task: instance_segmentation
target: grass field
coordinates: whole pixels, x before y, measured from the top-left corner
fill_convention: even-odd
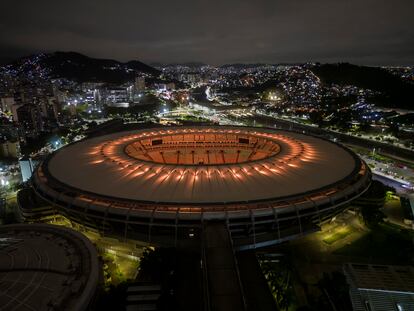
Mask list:
[[[324,239],[323,237],[323,242],[329,245],[331,245],[340,240],[348,236],[352,233],[352,230],[348,227],[342,227],[340,228],[336,228],[335,227],[334,232],[325,234]]]

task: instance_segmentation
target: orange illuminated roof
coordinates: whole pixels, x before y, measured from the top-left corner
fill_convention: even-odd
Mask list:
[[[351,175],[358,169],[355,156],[345,148],[326,140],[294,132],[257,128],[233,127],[213,127],[182,127],[151,129],[116,133],[84,140],[61,149],[52,156],[48,164],[48,171],[51,176],[64,184],[82,191],[122,199],[161,203],[224,203],[274,199],[314,191],[331,185]]]

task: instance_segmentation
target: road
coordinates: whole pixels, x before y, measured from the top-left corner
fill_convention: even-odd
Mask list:
[[[395,189],[398,195],[399,194],[409,194],[413,192],[403,186],[403,184],[393,179],[384,176],[378,175],[374,173],[373,176],[373,180],[376,180],[382,182],[382,183]]]
[[[398,162],[391,162],[390,158],[385,161],[377,160],[372,157],[368,155],[359,153],[362,159],[370,166],[373,173],[395,181],[402,185],[406,185],[406,188],[412,187],[414,184],[414,170],[405,166],[400,165]]]

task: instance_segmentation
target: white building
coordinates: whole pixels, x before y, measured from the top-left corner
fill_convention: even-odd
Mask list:
[[[27,157],[19,160],[19,163],[22,177],[22,181],[24,182],[28,181],[31,177],[33,172],[36,168],[40,161],[32,159],[33,158]]]

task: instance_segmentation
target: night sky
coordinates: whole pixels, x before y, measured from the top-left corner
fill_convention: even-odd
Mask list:
[[[414,0],[214,0],[179,0],[173,1],[161,0],[73,0],[69,1],[51,0],[0,0],[0,59],[4,60],[38,52],[60,51],[75,51],[95,57],[123,60],[137,59],[146,62],[180,62],[197,61],[215,64],[242,62],[265,62],[272,63],[317,61],[326,62],[348,61],[359,64],[376,65],[414,65]]]

